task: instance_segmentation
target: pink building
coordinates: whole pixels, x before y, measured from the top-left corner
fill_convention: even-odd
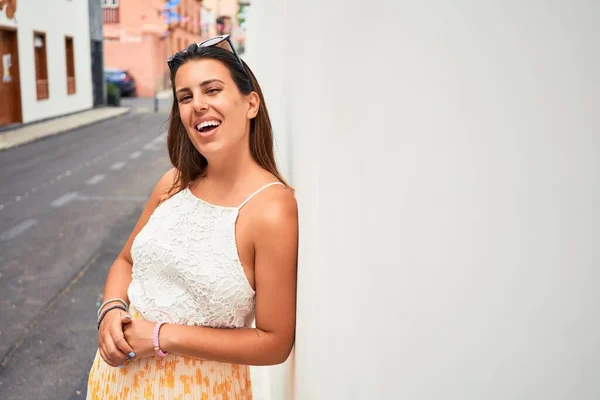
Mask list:
[[[186,47],[191,43],[201,41],[201,27],[200,23],[201,5],[201,0],[181,0],[171,11],[181,16],[183,20],[166,24],[164,15],[166,0],[103,0],[104,24],[104,67],[126,69],[135,78],[138,96],[153,96],[156,92],[169,88],[168,71],[166,60],[171,54]]]

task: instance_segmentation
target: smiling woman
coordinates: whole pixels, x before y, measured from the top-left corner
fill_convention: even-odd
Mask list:
[[[274,159],[272,129],[262,92],[253,74],[231,47],[220,47],[226,40],[217,38],[207,45],[192,45],[169,60],[174,97],[167,142],[170,159],[174,167],[158,182],[135,228],[109,273],[105,287],[104,302],[98,311],[99,348],[91,370],[88,385],[88,398],[251,399],[252,395],[248,365],[271,365],[285,362],[293,346],[295,329],[296,269],[298,238],[297,205],[292,191],[279,173]]]

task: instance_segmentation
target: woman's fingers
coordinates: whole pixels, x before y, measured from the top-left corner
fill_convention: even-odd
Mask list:
[[[123,331],[121,326],[112,330],[112,340],[119,351],[127,357],[131,358],[135,357],[135,353],[131,346],[127,342],[124,337]]]
[[[124,324],[130,323],[132,320],[130,314],[125,312],[121,312],[121,323]]]
[[[102,358],[107,364],[113,367],[115,367],[118,365],[114,363],[113,363],[109,357],[107,355],[105,350],[101,347],[99,347],[99,351]]]
[[[105,353],[110,362],[109,364],[115,366],[123,363],[128,358],[127,354],[122,352],[117,346],[111,334],[109,333],[104,336],[104,347]]]

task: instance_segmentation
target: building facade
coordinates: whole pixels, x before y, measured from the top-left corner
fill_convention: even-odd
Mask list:
[[[189,0],[171,1],[177,5],[167,10],[167,2],[163,0],[102,0],[104,19],[104,67],[126,69],[136,81],[137,95],[144,97],[150,96],[169,87],[168,70],[166,60],[170,55],[192,43],[202,40],[200,20],[201,16],[201,0]]]
[[[266,0],[252,2],[246,58],[262,87],[269,109],[284,175],[295,189],[300,219],[296,345],[286,371],[273,375],[264,400],[406,399],[448,400],[511,399],[600,399],[598,330],[599,318],[600,134],[600,68],[599,1],[501,2],[490,0],[370,1]]]
[[[92,94],[90,36],[88,2],[62,0],[58,1],[34,0],[25,1],[3,0],[0,12],[0,127],[32,122],[92,108]],[[47,16],[60,14],[60,23]]]

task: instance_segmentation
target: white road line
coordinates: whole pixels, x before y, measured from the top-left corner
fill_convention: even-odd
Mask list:
[[[94,185],[100,182],[105,179],[105,175],[103,174],[98,174],[86,181],[86,184],[90,185]]]
[[[145,150],[159,150],[156,148],[156,144],[152,141],[144,145],[143,148]]]
[[[140,157],[142,153],[141,151],[137,151],[132,153],[128,156],[132,159],[136,159]]]
[[[52,202],[51,205],[56,208],[59,208],[65,205],[73,200],[77,198],[78,195],[77,192],[67,192],[62,196]]]
[[[35,219],[28,219],[23,221],[22,221],[5,232],[0,235],[0,241],[5,241],[10,240],[16,237],[38,223]]]
[[[123,162],[117,162],[113,164],[110,167],[111,170],[118,170],[122,169],[125,165],[127,163]]]
[[[16,202],[19,202],[21,200],[21,196],[16,196],[15,199]]]

